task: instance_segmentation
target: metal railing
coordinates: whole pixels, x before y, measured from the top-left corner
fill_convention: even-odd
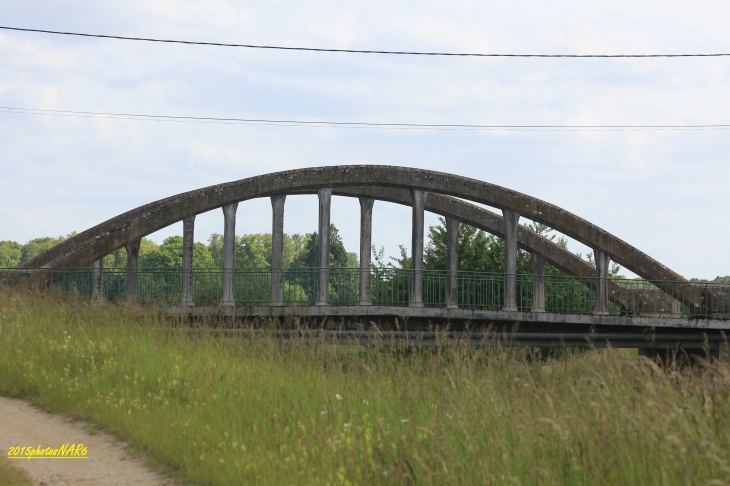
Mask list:
[[[188,276],[192,279],[192,305],[203,306],[220,305],[223,288],[223,270],[157,270],[139,269],[130,272],[125,268],[105,268],[98,274],[92,268],[74,269],[15,269],[0,269],[0,284],[15,286],[21,285],[40,290],[55,289],[61,292],[87,298],[97,298],[113,302],[128,299],[127,280],[136,273],[137,284],[136,301],[148,305],[181,305],[184,278]],[[730,286],[710,283],[604,279],[606,313],[613,315],[730,319]],[[370,272],[370,303],[379,306],[409,306],[413,271],[388,268],[328,268],[330,306],[354,306],[360,304],[360,278],[363,273]],[[515,289],[518,310],[570,314],[591,314],[597,311],[597,293],[601,287],[599,279],[543,276],[544,307],[535,306],[535,283],[532,275],[517,275]],[[458,308],[500,311],[504,307],[505,291],[505,275],[475,272],[456,272]],[[234,305],[265,306],[270,305],[272,294],[272,273],[270,269],[258,270],[234,269]],[[283,304],[290,306],[310,306],[316,302],[320,269],[282,269]],[[422,270],[423,302],[426,307],[445,308],[447,300],[448,271]]]

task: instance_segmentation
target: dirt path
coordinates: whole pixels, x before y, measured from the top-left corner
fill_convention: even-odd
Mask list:
[[[24,401],[0,397],[0,454],[6,457],[11,446],[35,446],[58,448],[65,444],[82,444],[87,447],[87,459],[70,460],[54,459],[14,459],[10,461],[14,466],[26,470],[34,483],[40,485],[137,485],[142,486],[173,485],[173,481],[149,470],[140,459],[129,459],[124,445],[107,434],[101,433],[93,435],[85,431],[80,424],[59,416],[51,415],[36,408]]]

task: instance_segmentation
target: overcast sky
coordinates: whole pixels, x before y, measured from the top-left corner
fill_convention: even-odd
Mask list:
[[[195,188],[285,169],[342,164],[384,164],[427,168],[480,179],[535,196],[569,210],[622,238],[688,278],[730,275],[730,131],[495,131],[375,130],[149,122],[0,113],[0,239],[21,241],[82,230],[142,204]],[[0,105],[9,107],[200,116],[347,121],[521,125],[651,125],[730,124],[730,58],[648,59],[559,59],[420,57],[279,51],[147,43],[0,31]],[[0,4],[0,23],[5,26],[216,42],[360,49],[512,53],[618,54],[730,52],[730,4],[726,1],[484,2],[375,1],[357,2],[292,1],[246,2],[220,1],[5,1]],[[395,255],[398,243],[410,244],[410,209],[376,201],[374,212],[374,244]],[[317,197],[288,197],[284,229],[288,233],[315,231],[317,223]],[[356,200],[334,198],[332,218],[350,251],[358,250],[359,206]],[[258,200],[239,204],[237,233],[270,232],[270,201]],[[203,241],[224,226],[220,209],[196,219],[196,240]],[[149,236],[157,241],[183,230],[180,223]],[[585,247],[571,241],[570,249],[585,252]]]

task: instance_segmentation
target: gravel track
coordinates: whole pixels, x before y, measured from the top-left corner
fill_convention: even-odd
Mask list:
[[[83,424],[58,415],[52,415],[32,406],[28,402],[4,397],[0,397],[0,452],[6,457],[11,446],[35,446],[58,448],[65,444],[83,444],[88,448],[87,459],[68,460],[58,459],[12,459],[11,463],[16,467],[26,470],[35,485],[130,485],[141,486],[174,485],[174,481],[146,468],[142,459],[129,457],[127,446],[110,435],[103,432],[92,434],[84,430]]]

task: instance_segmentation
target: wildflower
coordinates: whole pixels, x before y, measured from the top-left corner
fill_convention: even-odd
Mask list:
[[[336,394],[335,396],[337,400],[342,400],[342,396],[340,394]]]
[[[333,440],[333,445],[336,445],[341,443],[341,440],[335,440],[334,442]]]
[[[346,428],[348,428],[352,425],[349,423],[345,423],[344,426]]]
[[[407,419],[401,419],[401,423],[408,423],[409,421],[409,419],[405,418]]]
[[[321,412],[321,415],[324,415],[328,413],[328,410],[325,410]]]
[[[362,403],[365,405],[369,405],[369,404],[368,400],[364,399],[363,398]]]
[[[453,419],[453,416],[451,414],[447,413],[445,414],[447,418],[452,419]]]
[[[382,474],[384,476],[388,476],[388,472],[387,471],[383,471]]]

